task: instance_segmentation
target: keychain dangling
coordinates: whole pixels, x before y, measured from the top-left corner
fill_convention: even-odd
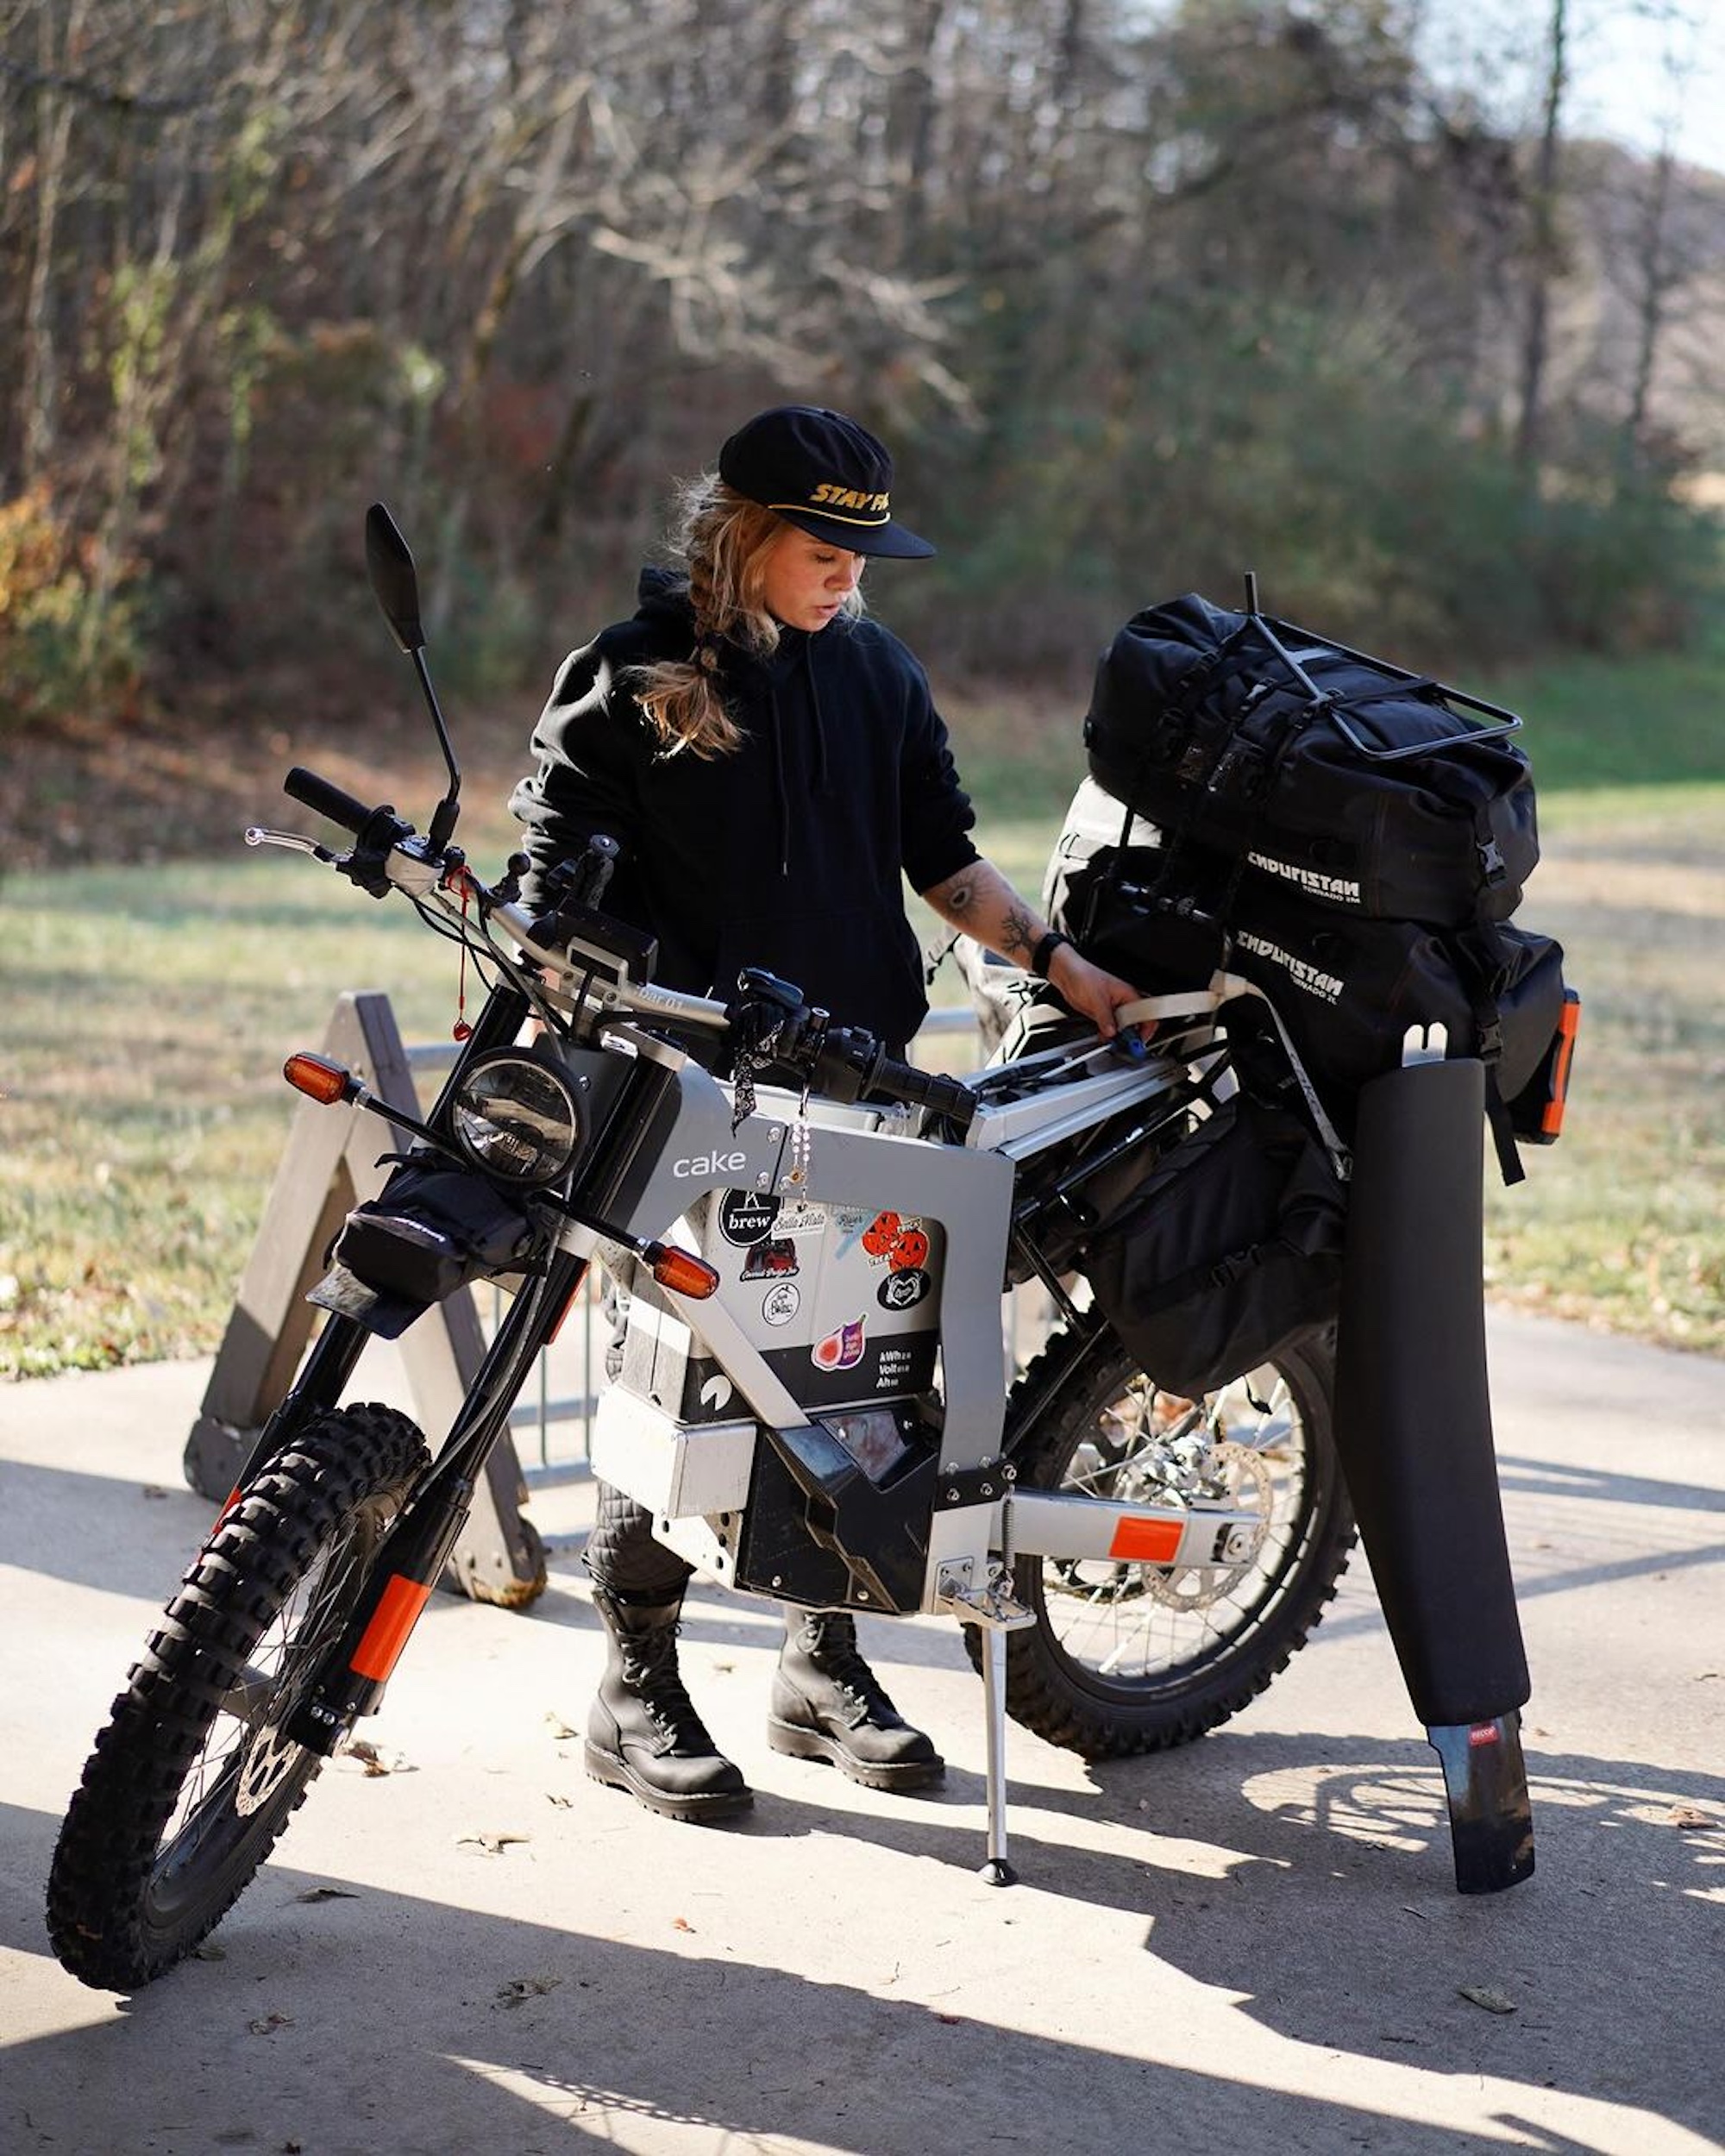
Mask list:
[[[812,1130],[807,1117],[807,1094],[806,1091],[796,1115],[792,1120],[788,1134],[790,1165],[783,1181],[792,1188],[800,1188],[806,1182],[812,1147]]]

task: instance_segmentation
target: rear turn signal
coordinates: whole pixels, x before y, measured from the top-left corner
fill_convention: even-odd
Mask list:
[[[317,1055],[301,1051],[287,1057],[282,1070],[288,1084],[323,1105],[332,1105],[352,1098],[356,1087],[354,1079],[346,1069]]]
[[[1541,1135],[1548,1142],[1554,1141],[1561,1133],[1576,1039],[1578,1033],[1581,1007],[1579,995],[1572,989],[1566,992],[1552,1056],[1549,1096],[1541,1114]]]
[[[654,1281],[674,1292],[694,1300],[711,1297],[719,1284],[719,1275],[713,1267],[693,1254],[678,1248],[653,1244],[646,1246],[642,1254],[648,1260]]]

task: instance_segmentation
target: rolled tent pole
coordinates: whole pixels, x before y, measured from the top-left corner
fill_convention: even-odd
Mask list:
[[[1519,1712],[1531,1691],[1506,1543],[1490,1413],[1483,1294],[1484,1066],[1475,1059],[1418,1059],[1368,1083],[1359,1095],[1339,1320],[1335,1413],[1338,1449],[1393,1643],[1413,1703],[1444,1768],[1458,1890],[1490,1892],[1528,1876],[1534,1866],[1531,1816],[1519,1739]]]

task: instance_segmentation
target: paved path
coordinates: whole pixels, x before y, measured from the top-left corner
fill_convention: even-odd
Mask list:
[[[678,1827],[586,1781],[574,1740],[599,1657],[593,1617],[572,1560],[526,1616],[436,1597],[372,1734],[394,1772],[332,1765],[267,1869],[198,1959],[129,2001],[81,1989],[47,1954],[41,1886],[66,1796],[143,1629],[208,1522],[178,1463],[206,1370],[191,1363],[0,1390],[0,2151],[183,2156],[236,2149],[331,2156],[578,2150],[918,2156],[944,2150],[1437,2153],[1503,2147],[1645,2156],[1725,2148],[1725,1365],[1501,1317],[1491,1326],[1496,1432],[1535,1694],[1526,1720],[1540,1871],[1509,1895],[1469,1901],[1454,1895],[1436,1764],[1414,1722],[1360,1560],[1320,1635],[1254,1707],[1208,1740],[1161,1759],[1095,1769],[1013,1730],[1012,1827],[1025,1884],[1002,1893],[977,1880],[983,1825],[981,1695],[950,1626],[876,1622],[866,1641],[904,1708],[938,1733],[950,1764],[944,1792],[895,1801],[767,1752],[762,1720],[777,1629],[768,1612],[713,1594],[692,1601],[686,1653],[697,1699],[760,1793],[749,1823],[729,1830]]]

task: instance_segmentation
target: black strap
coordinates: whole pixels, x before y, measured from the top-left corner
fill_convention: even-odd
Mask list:
[[[1039,979],[1047,981],[1049,966],[1056,951],[1062,947],[1072,947],[1072,939],[1059,930],[1050,929],[1034,945],[1029,957],[1029,970]]]

